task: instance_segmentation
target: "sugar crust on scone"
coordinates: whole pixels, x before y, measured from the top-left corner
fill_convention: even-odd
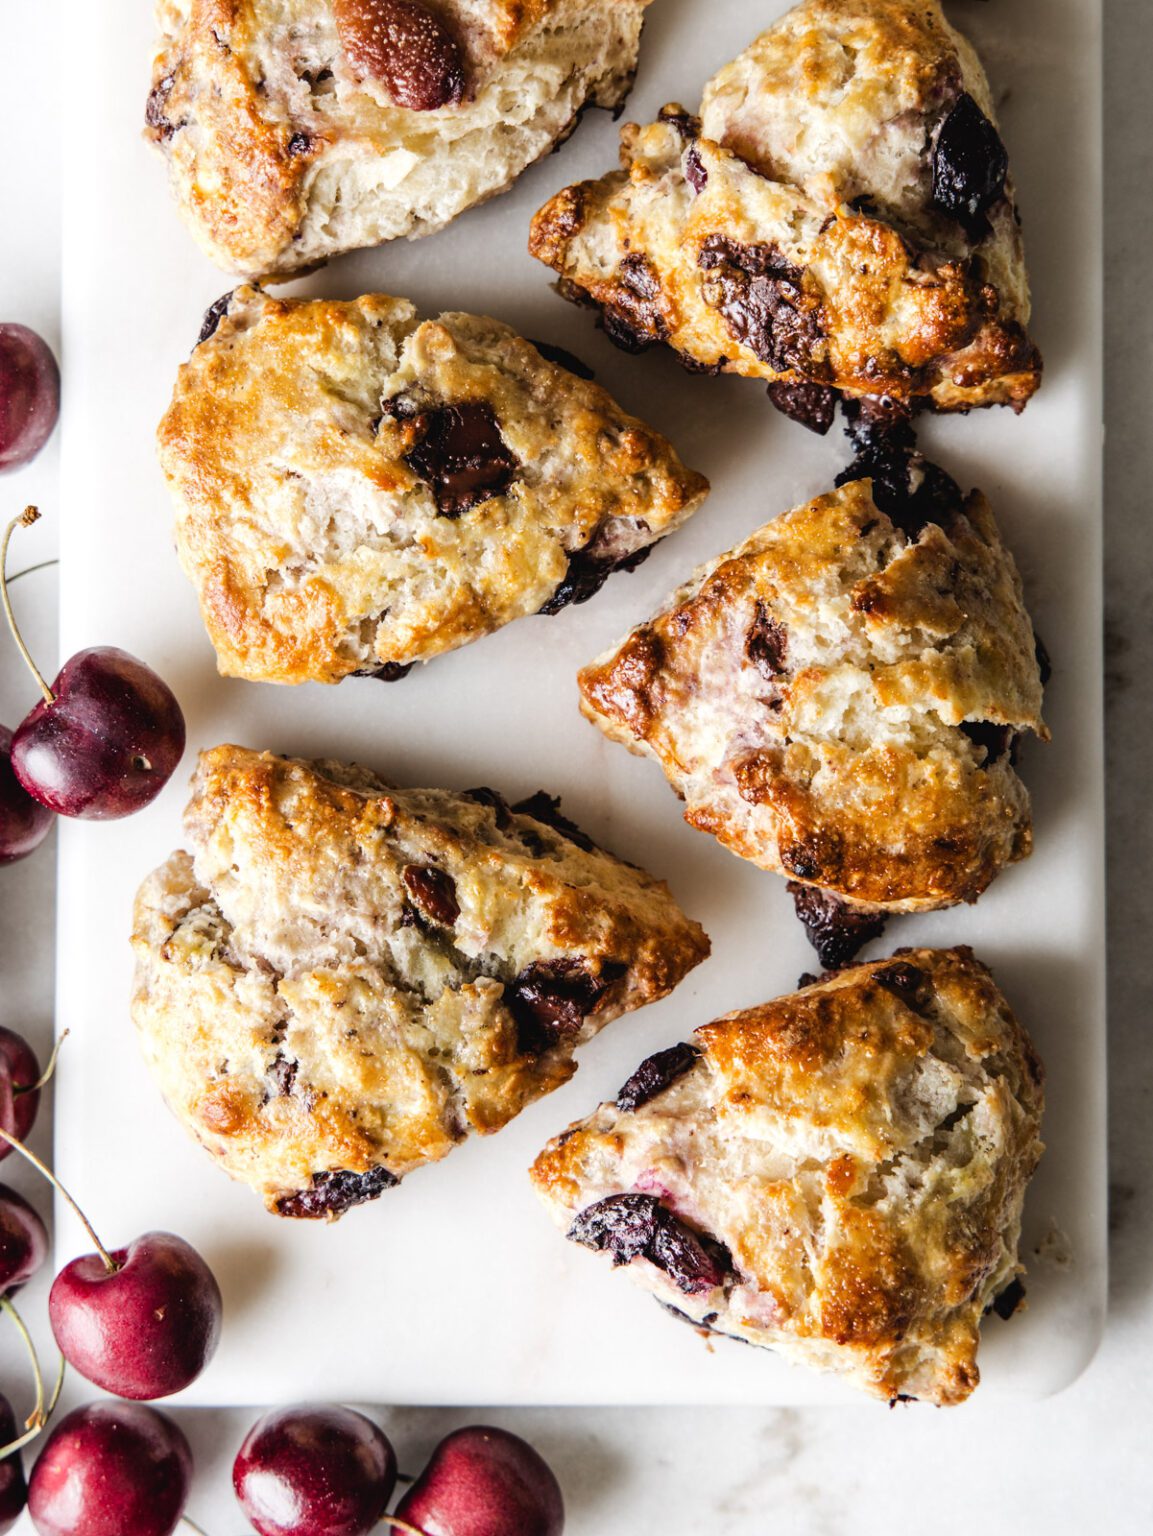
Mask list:
[[[465,90],[461,99],[427,112],[399,106],[387,85],[354,69],[340,41],[333,0],[157,0],[159,39],[146,115],[147,135],[168,161],[170,180],[183,216],[205,252],[222,268],[252,278],[300,271],[340,252],[436,231],[468,208],[508,188],[521,172],[571,132],[586,104],[616,109],[628,92],[635,70],[646,0],[436,0],[435,15],[455,36],[464,58]]]
[[[531,1179],[554,1219],[576,1241],[609,1250],[639,1284],[698,1326],[777,1351],[791,1361],[831,1371],[878,1398],[911,1397],[942,1405],[961,1403],[978,1383],[977,1353],[982,1315],[1023,1271],[1017,1255],[1024,1192],[1041,1154],[1042,1069],[1033,1047],[986,968],[966,949],[902,951],[892,959],[855,967],[790,996],[719,1019],[698,1030],[671,1072],[649,1070],[651,1097],[629,1110],[609,1102],[550,1142],[533,1166]]]
[[[146,1060],[172,1112],[232,1177],[250,1184],[280,1215],[335,1215],[426,1163],[440,1159],[471,1132],[491,1133],[574,1074],[573,1051],[613,1019],[667,994],[709,951],[704,931],[681,912],[665,884],[596,847],[539,797],[517,811],[491,791],[397,790],[358,766],[282,758],[223,745],[201,755],[186,816],[188,851],[176,852],[144,882],[136,898],[133,941],[137,964],[132,1010]]]
[[[936,0],[805,0],[708,83],[700,119],[673,103],[648,128],[630,124],[622,131],[622,171],[563,189],[536,214],[530,239],[531,252],[559,273],[562,294],[601,309],[607,334],[631,349],[667,342],[693,370],[734,372],[779,384],[926,401],[942,411],[1005,403],[1021,409],[1040,383],[1041,358],[1026,333],[1031,304],[1011,178],[992,206],[957,216],[933,204],[935,145],[957,103],[972,104],[1001,153],[988,84],[974,51],[946,21]]]
[[[159,454],[177,507],[177,547],[224,674],[271,682],[338,681],[349,674],[410,665],[464,645],[515,619],[587,594],[612,569],[632,563],[697,509],[709,489],[705,478],[685,468],[665,438],[621,409],[600,386],[559,366],[499,321],[455,312],[422,322],[407,300],[372,294],[353,301],[276,299],[254,288],[237,289],[181,372],[158,434]],[[440,418],[463,407],[476,413],[496,470],[490,486],[447,505],[423,454]]]
[[[858,904],[892,912],[926,910],[974,900],[1004,866],[1029,854],[1032,840],[1029,796],[1013,765],[1015,738],[1028,730],[1047,738],[1035,639],[1016,567],[981,493],[973,492],[946,521],[908,533],[876,505],[871,480],[856,480],[768,523],[738,547],[701,568],[674,594],[666,608],[580,672],[582,711],[609,737],[657,761],[685,805],[685,819],[747,860]]]

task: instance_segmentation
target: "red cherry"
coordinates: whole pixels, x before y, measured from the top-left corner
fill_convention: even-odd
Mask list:
[[[60,379],[55,358],[42,338],[28,327],[13,323],[2,323],[0,327],[0,471],[18,467],[30,461],[42,448],[53,430],[59,414]]]
[[[171,1536],[184,1510],[192,1474],[192,1456],[186,1437],[169,1418],[139,1403],[94,1403],[68,1414],[51,1433],[32,1471],[28,1494],[28,1509],[39,1536]]]
[[[48,834],[54,821],[53,814],[25,791],[15,776],[10,762],[12,732],[0,724],[0,866],[23,858],[35,850]]]
[[[0,1536],[5,1536],[13,1527],[25,1507],[27,1500],[27,1490],[21,1455],[17,1451],[0,1462]],[[18,1436],[15,1416],[7,1398],[0,1394],[0,1446],[11,1444]]]
[[[49,1296],[49,1318],[56,1341],[66,1360],[86,1379],[112,1393],[134,1400],[152,1400],[180,1391],[198,1377],[215,1353],[221,1329],[222,1297],[213,1273],[198,1252],[182,1239],[167,1232],[151,1232],[109,1255],[117,1268],[110,1270],[101,1257],[94,1253],[72,1260],[56,1277]]]
[[[20,1140],[25,1140],[35,1122],[41,1091],[35,1086],[40,1080],[41,1070],[36,1057],[25,1040],[13,1031],[0,1025],[0,1128]],[[12,1149],[7,1142],[0,1141],[0,1161],[8,1156]]]
[[[495,1427],[471,1426],[452,1433],[440,1442],[423,1472],[402,1499],[396,1515],[428,1536],[561,1536],[564,1525],[563,1497],[555,1476],[541,1456],[522,1438]]]
[[[41,1217],[21,1195],[6,1185],[0,1183],[0,1294],[10,1293],[23,1284],[42,1267],[48,1252],[48,1234]]]

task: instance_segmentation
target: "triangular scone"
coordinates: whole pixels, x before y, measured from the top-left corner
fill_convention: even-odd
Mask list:
[[[907,466],[911,495],[878,478],[855,480],[767,524],[741,545],[696,572],[662,612],[580,673],[582,709],[610,737],[657,760],[685,805],[685,819],[745,858],[856,905],[882,912],[926,910],[974,900],[1004,866],[1031,851],[1030,799],[1014,767],[1016,735],[1027,730],[1046,736],[1036,642],[1015,565],[980,492],[963,498],[950,476],[914,457]],[[848,956],[823,954],[828,965]]]
[[[134,1018],[148,1063],[172,1112],[233,1177],[248,1183],[282,1216],[335,1216],[447,1153],[470,1132],[491,1133],[573,1074],[573,1051],[615,1017],[666,995],[709,951],[703,930],[681,913],[664,884],[594,846],[542,793],[515,810],[493,791],[394,790],[358,766],[297,761],[223,745],[201,755],[185,820],[190,852],[177,852],[144,882],[136,900]]]
[[[181,213],[206,253],[223,268],[250,277],[297,272],[342,251],[427,234],[511,184],[519,174],[573,130],[585,105],[619,108],[633,82],[646,0],[238,0],[157,0],[159,43],[146,110],[147,136],[164,155]]]
[[[223,674],[273,682],[336,681],[356,672],[397,676],[402,669],[468,643],[522,616],[586,600],[614,569],[635,567],[656,542],[696,511],[708,489],[707,480],[683,466],[667,440],[622,410],[602,388],[555,362],[496,320],[456,313],[421,322],[408,301],[375,294],[352,302],[274,299],[255,289],[239,289],[209,315],[201,341],[179,373],[173,400],[158,430],[160,459],[176,499],[178,553],[199,594],[202,614]]]
[[[536,1160],[531,1176],[550,1213],[573,1241],[608,1252],[639,1283],[696,1326],[778,1351],[790,1360],[837,1373],[874,1396],[956,1404],[979,1382],[976,1360],[982,1316],[993,1303],[1007,1317],[1021,1297],[1017,1251],[1024,1191],[1039,1159],[1043,1073],[1032,1046],[985,967],[961,949],[915,951],[852,969],[790,996],[719,1019],[645,1062],[617,1097],[555,1139]]]
[[[709,82],[700,120],[674,104],[646,129],[628,125],[622,133],[622,171],[564,189],[535,216],[529,248],[562,276],[561,292],[601,308],[607,333],[630,350],[665,341],[695,370],[734,372],[767,380],[776,405],[820,431],[831,422],[835,392],[927,400],[940,411],[1007,403],[1020,410],[1040,383],[1041,359],[1026,333],[1030,304],[1020,231],[1004,147],[996,131],[987,80],[971,47],[947,24],[936,0],[805,0]]]

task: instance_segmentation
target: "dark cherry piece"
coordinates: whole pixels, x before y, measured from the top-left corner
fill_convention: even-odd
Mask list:
[[[22,466],[38,454],[51,434],[59,415],[60,379],[55,357],[42,338],[28,327],[13,323],[0,323],[0,472]]]
[[[160,677],[142,662],[116,647],[96,647],[78,652],[66,662],[52,685],[52,702],[42,698],[16,730],[12,745],[12,766],[23,788],[41,803],[60,814],[88,819],[113,819],[129,815],[151,802],[165,785],[182,756],[185,743],[185,722],[176,698]]]
[[[887,919],[886,914],[853,908],[832,893],[818,887],[790,881],[787,888],[794,901],[796,913],[823,967],[830,972],[848,964],[865,944],[879,937],[884,930]]]
[[[455,882],[448,873],[432,865],[406,865],[402,871],[402,880],[409,894],[426,916],[439,925],[452,928],[460,915],[460,907],[457,899]]]
[[[932,197],[935,205],[961,222],[972,236],[978,237],[988,231],[987,210],[1004,196],[1009,163],[1007,153],[996,129],[972,97],[963,93],[940,126],[932,155]]]
[[[35,1121],[40,1099],[40,1090],[37,1086],[41,1076],[41,1070],[35,1054],[22,1036],[0,1025],[0,1128],[22,1141],[26,1139]],[[7,1142],[0,1141],[0,1161],[8,1156],[12,1149]]]
[[[298,1404],[265,1414],[251,1429],[240,1448],[233,1466],[233,1488],[244,1514],[260,1536],[365,1536],[383,1516],[396,1482],[396,1460],[392,1446],[380,1429],[363,1415],[338,1406]]]
[[[283,1197],[276,1202],[277,1215],[299,1219],[317,1219],[338,1217],[354,1206],[375,1199],[385,1190],[396,1186],[401,1181],[384,1167],[377,1167],[361,1173],[344,1170],[323,1171],[314,1175],[311,1187]]]
[[[44,1223],[37,1212],[18,1192],[4,1184],[0,1184],[0,1294],[10,1293],[25,1282],[42,1267],[48,1252],[48,1235]],[[0,1439],[0,1445],[8,1442]]]
[[[551,1469],[535,1449],[519,1437],[496,1427],[468,1426],[445,1437],[436,1448],[427,1466],[399,1504],[396,1515],[428,1536],[560,1536],[564,1528],[564,1506],[562,1492]]]
[[[54,813],[30,796],[17,779],[11,765],[12,732],[0,724],[0,865],[11,863],[28,856],[45,838],[53,825]]]
[[[374,78],[384,84],[398,105],[420,113],[460,103],[465,94],[466,76],[464,56],[456,38],[438,14],[418,0],[335,0],[335,15],[340,42],[351,68],[362,78]]]
[[[929,976],[917,966],[905,961],[898,961],[873,972],[873,980],[895,996],[914,1012],[925,1013],[932,1001],[932,986]]]
[[[538,611],[542,616],[552,616],[569,606],[586,602],[598,593],[610,576],[617,572],[633,572],[651,555],[655,545],[649,544],[619,559],[593,553],[587,547],[570,553],[567,572],[560,586]]]
[[[505,989],[504,999],[518,1026],[518,1041],[521,1051],[535,1053],[548,1049],[565,1036],[577,1034],[610,985],[624,973],[625,967],[612,962],[602,964],[600,975],[594,975],[580,958],[530,963]]]
[[[788,632],[784,625],[772,617],[764,603],[757,599],[754,610],[754,620],[746,636],[745,652],[748,659],[755,665],[761,676],[766,682],[775,683],[786,669],[788,652]]]
[[[233,294],[233,289],[218,298],[205,312],[198,337],[198,345],[203,343],[214,335],[221,321],[227,313]]]
[[[560,809],[561,802],[559,797],[552,796],[541,789],[511,807],[516,814],[526,815],[547,826],[586,852],[594,850],[596,846],[583,830],[563,814]]]
[[[96,1253],[77,1258],[63,1268],[54,1280],[49,1299],[49,1316],[55,1340],[67,1360],[83,1377],[117,1396],[138,1400],[157,1399],[182,1390],[205,1369],[219,1342],[222,1311],[221,1293],[211,1270],[196,1250],[181,1238],[167,1232],[150,1232],[110,1255],[117,1268],[111,1272]]]
[[[0,1536],[7,1536],[24,1510],[27,1502],[27,1487],[21,1454],[17,1451],[0,1462]],[[17,1439],[21,1431],[17,1427],[14,1413],[8,1399],[0,1393],[0,1445],[7,1445]]]
[[[28,1508],[39,1536],[172,1536],[186,1504],[193,1468],[191,1450],[183,1433],[169,1418],[152,1409],[136,1403],[96,1402],[71,1412],[52,1431],[34,1467],[29,1485]]]
[[[684,1294],[703,1294],[723,1284],[726,1274],[731,1271],[731,1258],[721,1244],[692,1231],[654,1196],[636,1192],[606,1197],[578,1214],[567,1234],[569,1239],[590,1248],[611,1253],[615,1268],[641,1256],[666,1273]]]
[[[631,1112],[640,1108],[662,1093],[689,1071],[700,1055],[699,1049],[686,1041],[655,1053],[645,1060],[619,1090],[615,1101],[618,1109]]]

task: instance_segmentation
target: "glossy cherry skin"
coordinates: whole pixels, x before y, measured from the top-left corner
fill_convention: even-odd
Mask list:
[[[55,819],[52,812],[29,795],[19,783],[12,768],[10,755],[12,732],[0,724],[0,866],[23,858],[35,850],[48,834]]]
[[[48,1234],[42,1219],[32,1206],[16,1191],[0,1183],[0,1293],[10,1293],[25,1282],[41,1268],[48,1253]]]
[[[32,1086],[39,1082],[41,1071],[37,1058],[23,1037],[0,1025],[0,1127],[19,1140],[24,1141],[32,1129],[39,1105],[40,1089]],[[13,1150],[8,1143],[0,1140],[0,1161]]]
[[[85,1379],[119,1396],[135,1400],[153,1400],[182,1390],[202,1372],[218,1346],[223,1305],[218,1284],[205,1261],[187,1242],[171,1233],[150,1232],[110,1255],[118,1267],[110,1273],[97,1253],[82,1256],[67,1264],[54,1279],[49,1298],[49,1317],[55,1340],[66,1359]]]
[[[60,387],[59,371],[53,354],[40,336],[29,328],[15,323],[2,323],[0,327],[0,471],[18,467],[30,461],[44,445],[58,420]]]
[[[527,1442],[506,1431],[488,1426],[470,1426],[452,1433],[440,1442],[423,1472],[402,1499],[396,1514],[428,1536],[560,1536],[564,1526],[564,1503],[559,1485],[549,1466]]]
[[[12,766],[21,785],[30,795],[58,814],[88,819],[112,819],[129,815],[151,802],[164,786],[183,754],[186,724],[176,698],[160,677],[141,661],[114,647],[96,647],[76,653],[63,667],[52,686],[54,702],[40,701],[15,731],[11,749]]]
[[[100,1401],[70,1412],[51,1433],[32,1471],[28,1495],[28,1509],[39,1536],[172,1536],[185,1506],[192,1475],[192,1456],[186,1437],[172,1421],[155,1410],[139,1404]]]
[[[0,1536],[5,1536],[12,1528],[26,1506],[27,1490],[21,1454],[17,1452],[0,1461]],[[0,1394],[0,1447],[11,1443],[20,1436],[13,1411],[7,1398]]]
[[[396,1459],[391,1445],[378,1426],[354,1411],[329,1405],[298,1404],[266,1414],[247,1435],[234,1462],[233,1483],[236,1496],[251,1525],[262,1536],[365,1536],[383,1516],[396,1481]]]

